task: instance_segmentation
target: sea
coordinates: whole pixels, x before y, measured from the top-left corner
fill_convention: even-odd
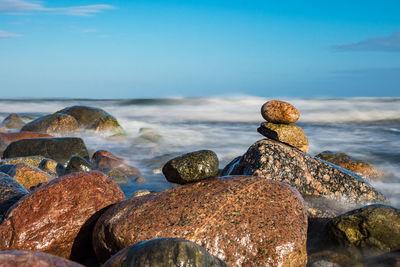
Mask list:
[[[185,153],[206,149],[214,151],[218,155],[221,169],[234,158],[245,153],[252,144],[264,137],[257,132],[257,128],[263,120],[260,111],[262,105],[271,98],[243,96],[233,97],[176,98],[152,99],[23,99],[0,99],[0,122],[11,113],[35,118],[55,112],[63,108],[74,105],[83,105],[101,108],[116,117],[126,133],[126,138],[111,138],[90,132],[80,134],[91,153],[103,148],[126,159],[129,164],[140,169],[147,182],[141,183],[130,180],[119,185],[128,198],[139,190],[159,191],[176,186],[166,181],[161,171],[163,164],[170,159]],[[400,98],[353,98],[319,99],[279,98],[294,105],[300,111],[300,119],[295,123],[303,129],[309,140],[309,154],[314,155],[326,150],[345,153],[357,159],[367,161],[386,174],[385,180],[370,182],[391,200],[391,205],[400,208]]]

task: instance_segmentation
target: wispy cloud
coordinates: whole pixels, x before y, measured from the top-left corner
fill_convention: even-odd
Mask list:
[[[102,4],[79,6],[75,6],[55,8],[50,8],[45,6],[40,2],[33,2],[22,0],[0,0],[0,13],[4,13],[15,14],[23,12],[46,12],[54,14],[68,15],[73,16],[91,16],[96,14],[105,10],[114,9],[115,7],[111,5]]]
[[[21,37],[22,35],[14,33],[4,31],[0,30],[0,39],[7,39],[12,38]]]
[[[339,51],[377,51],[396,52],[400,52],[400,30],[390,35],[371,38],[357,42],[335,45],[334,48]]]

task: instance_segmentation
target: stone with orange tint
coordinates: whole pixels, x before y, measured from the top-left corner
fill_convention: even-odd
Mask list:
[[[92,164],[93,164],[95,168],[105,173],[107,173],[112,170],[116,170],[128,177],[136,177],[141,176],[141,172],[136,168],[132,166],[128,165],[124,159],[115,155],[108,151],[104,150],[98,150],[100,151],[96,151],[92,157]]]
[[[26,163],[18,163],[13,166],[10,170],[8,174],[11,176],[28,190],[37,186],[43,183],[45,183],[53,179],[53,177],[45,172],[41,170],[38,168]]]
[[[299,119],[300,115],[298,111],[294,106],[289,103],[282,101],[276,100],[272,100],[267,102],[263,105],[261,109],[261,113],[264,119],[269,122],[274,123],[280,123],[287,124],[296,122]]]

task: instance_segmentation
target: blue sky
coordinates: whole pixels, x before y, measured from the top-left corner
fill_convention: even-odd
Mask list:
[[[248,95],[271,97],[315,97],[400,96],[400,0],[375,1],[369,0],[329,1],[208,0],[190,1],[147,0],[139,1],[56,1],[0,0],[0,97],[140,98],[176,96],[215,96]]]

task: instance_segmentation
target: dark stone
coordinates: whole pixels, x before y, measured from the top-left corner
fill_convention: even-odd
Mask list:
[[[14,179],[8,175],[4,173],[0,172],[0,215],[5,215],[9,208],[23,197],[29,193],[23,186]]]
[[[0,172],[2,172],[6,174],[8,174],[11,169],[14,165],[15,164],[3,164],[5,165],[0,165]]]
[[[175,238],[157,238],[132,245],[125,248],[108,260],[103,266],[106,267],[133,266],[157,266],[172,267],[179,266],[218,267],[227,266],[224,262],[208,253],[204,248],[191,241]]]
[[[78,123],[74,117],[64,114],[51,114],[39,118],[35,120],[28,123],[21,128],[21,131],[37,132],[44,133],[49,133],[59,135],[67,135],[75,132],[79,129]]]
[[[69,137],[67,138],[45,138],[25,139],[13,142],[7,146],[6,150],[2,153],[4,158],[11,158],[29,156],[39,155],[48,158],[52,159],[63,164],[64,164],[73,156],[80,156],[89,159],[88,151],[82,139],[78,138]]]
[[[1,267],[46,267],[52,267],[56,266],[61,267],[83,267],[83,265],[79,264],[57,256],[45,253],[29,251],[5,250],[7,251],[0,251],[0,262]]]
[[[23,139],[40,138],[49,138],[54,137],[51,135],[42,133],[30,132],[14,132],[12,133],[7,133],[0,136],[0,152],[2,153],[11,142]]]
[[[168,181],[173,183],[184,184],[198,181],[204,179],[217,176],[218,172],[219,162],[217,156],[213,151],[209,150],[201,150],[189,153],[188,153],[170,160],[165,164],[162,170],[164,175]]]
[[[239,157],[234,158],[231,162],[226,165],[219,175],[220,176],[226,176],[230,174],[235,167],[240,161],[241,160],[241,156],[237,156]]]
[[[81,157],[77,156],[73,156],[69,161],[67,166],[65,170],[65,174],[69,174],[75,172],[85,172],[90,171],[94,169],[91,163],[88,162],[88,161]]]

